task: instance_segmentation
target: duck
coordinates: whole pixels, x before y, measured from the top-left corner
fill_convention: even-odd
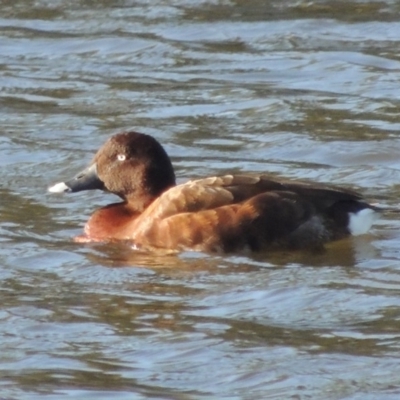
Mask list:
[[[84,228],[84,233],[74,239],[77,243],[127,241],[136,249],[173,252],[194,251],[213,253],[229,253],[246,251],[257,252],[278,249],[322,249],[327,243],[353,235],[366,234],[381,212],[380,208],[368,202],[357,191],[328,184],[288,179],[267,174],[230,174],[200,178],[177,184],[173,165],[163,146],[152,136],[134,131],[126,131],[111,136],[97,152],[89,166],[70,180],[54,184],[47,189],[52,193],[72,193],[87,190],[100,190],[114,194],[122,200],[97,209],[90,217]]]

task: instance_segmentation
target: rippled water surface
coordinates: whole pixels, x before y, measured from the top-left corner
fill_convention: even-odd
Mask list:
[[[0,163],[2,174],[0,213],[0,398],[9,399],[229,399],[399,399],[400,388],[400,216],[385,216],[368,235],[331,244],[323,254],[280,254],[246,257],[188,253],[169,257],[137,253],[122,244],[85,246],[72,243],[71,238],[80,232],[91,211],[116,199],[101,192],[54,196],[45,192],[48,185],[75,174],[89,162],[94,151],[113,133],[132,128],[156,136],[172,157],[179,180],[233,171],[270,172],[289,177],[329,182],[356,187],[372,201],[397,206],[400,193],[400,8],[396,1],[277,1],[236,0],[74,1],[0,1]]]

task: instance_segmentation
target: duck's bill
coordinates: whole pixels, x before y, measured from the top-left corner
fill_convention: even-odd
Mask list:
[[[104,190],[104,184],[99,178],[97,172],[97,168],[96,164],[92,164],[91,166],[87,168],[70,180],[65,182],[56,183],[56,184],[48,188],[48,191],[52,193],[77,192],[85,190],[92,190],[97,189]]]

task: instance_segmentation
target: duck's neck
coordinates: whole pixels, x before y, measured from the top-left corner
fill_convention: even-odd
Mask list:
[[[155,199],[158,196],[155,196],[148,192],[141,192],[143,193],[138,193],[128,196],[124,197],[124,202],[119,204],[124,204],[124,207],[130,210],[135,213],[139,214],[143,212]]]

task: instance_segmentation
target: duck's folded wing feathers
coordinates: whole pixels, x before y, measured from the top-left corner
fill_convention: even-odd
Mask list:
[[[248,248],[252,250],[258,250],[276,245],[298,246],[293,242],[291,235],[312,217],[315,208],[309,203],[303,201],[295,194],[283,191],[262,193],[240,203],[222,205],[216,208],[201,210],[197,212],[182,212],[157,220],[147,219],[142,221],[136,232],[135,241],[139,246],[150,247],[168,248],[178,250],[191,249],[203,251],[213,251],[229,252]],[[321,243],[322,238],[320,232],[313,227],[312,232],[313,237],[307,235],[307,242],[303,245],[308,246]]]
[[[233,196],[233,202],[239,202],[250,198],[258,194],[274,191],[283,191],[295,193],[300,196],[310,201],[314,202],[317,206],[322,208],[329,207],[336,202],[341,201],[359,201],[363,197],[356,191],[323,183],[312,182],[284,179],[267,175],[260,175],[256,176],[240,175],[228,175],[217,177],[201,179],[194,182],[204,185],[215,187],[222,187],[230,192]]]
[[[360,197],[357,193],[327,185],[276,179],[264,176],[226,175],[226,176],[206,178],[188,182],[170,189],[151,204],[149,208],[138,218],[136,237],[140,242],[162,247],[179,248],[196,248],[204,250],[220,248],[224,251],[247,246],[258,248],[285,241],[289,244],[305,240],[301,245],[314,245],[329,239],[325,230],[323,213],[328,208],[340,202],[358,202]]]
[[[191,181],[171,188],[152,203],[142,215],[144,217],[151,215],[153,219],[165,218],[180,213],[201,211],[241,202],[263,193],[272,192],[291,192],[315,205],[320,210],[327,208],[339,201],[358,201],[362,198],[357,192],[329,185],[278,179],[265,175],[254,176],[250,175],[223,175],[225,176],[210,177]]]

